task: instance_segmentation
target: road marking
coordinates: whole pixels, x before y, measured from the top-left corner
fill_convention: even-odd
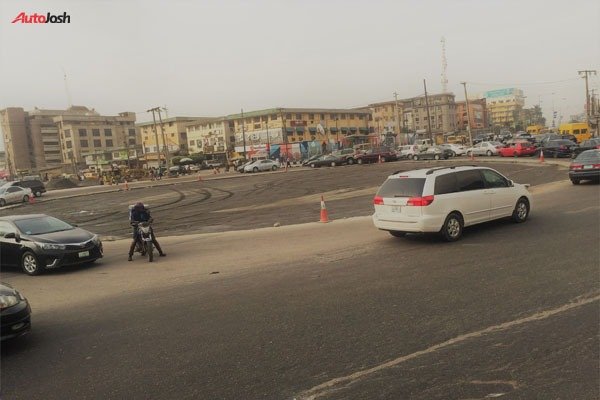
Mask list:
[[[600,295],[597,294],[592,297],[580,296],[572,301],[557,308],[552,309],[539,312],[526,317],[496,325],[477,331],[458,336],[420,351],[397,358],[371,368],[360,370],[349,375],[336,378],[330,380],[313,387],[303,392],[294,399],[301,400],[313,400],[335,391],[337,387],[342,386],[347,387],[368,376],[389,368],[394,367],[402,363],[430,353],[436,352],[449,346],[474,338],[504,330],[530,322],[542,320],[578,307],[600,300]]]

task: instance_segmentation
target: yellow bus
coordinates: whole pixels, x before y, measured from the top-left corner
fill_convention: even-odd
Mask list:
[[[542,133],[542,130],[546,127],[539,125],[531,125],[526,128],[526,132],[530,134],[535,135]]]
[[[569,123],[561,124],[559,128],[559,134],[564,135],[573,135],[577,138],[577,142],[580,143],[585,140],[587,140],[591,138],[590,130],[588,124],[584,122],[579,122],[575,123]]]

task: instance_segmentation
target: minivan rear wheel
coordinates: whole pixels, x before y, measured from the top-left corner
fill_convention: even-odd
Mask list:
[[[463,230],[464,226],[463,220],[461,215],[455,212],[448,214],[440,233],[441,233],[445,241],[452,242],[458,240],[462,235]]]

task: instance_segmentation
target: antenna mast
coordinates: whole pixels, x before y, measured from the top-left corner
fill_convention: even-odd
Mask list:
[[[445,93],[447,92],[447,86],[448,82],[447,75],[447,63],[446,52],[445,37],[441,37],[442,49],[442,71],[441,78],[442,88],[442,92]]]
[[[72,100],[70,92],[68,85],[67,76],[65,71],[62,67],[63,71],[64,78],[65,90],[67,95],[68,105],[69,109],[72,105]]]

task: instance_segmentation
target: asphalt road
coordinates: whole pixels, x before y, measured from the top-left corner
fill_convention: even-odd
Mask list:
[[[257,230],[162,238],[169,256],[151,265],[139,258],[130,264],[123,260],[127,241],[107,242],[107,257],[95,266],[63,269],[34,278],[3,270],[3,278],[27,294],[34,310],[34,329],[29,336],[2,346],[2,399],[417,399],[599,399],[599,288],[600,196],[598,185],[557,182],[534,187],[535,208],[525,225],[502,220],[467,229],[461,242],[447,244],[433,236],[410,236],[401,240],[374,229],[368,217]],[[357,187],[369,187],[374,177],[357,177]],[[533,169],[521,176],[539,184]],[[314,171],[315,180],[338,171]]]
[[[160,186],[140,187],[136,186],[135,190],[105,193],[97,193],[93,195],[39,202],[34,205],[27,204],[16,208],[0,211],[0,215],[28,213],[46,213],[79,225],[84,228],[99,234],[106,239],[129,237],[128,205],[141,201],[150,205],[155,221],[155,230],[159,236],[228,231],[272,226],[276,223],[283,225],[303,223],[318,220],[320,209],[320,196],[324,194],[330,218],[337,219],[372,214],[372,199],[377,189],[389,174],[395,171],[444,165],[473,164],[467,160],[460,161],[416,162],[405,161],[380,164],[346,166],[313,170],[306,168],[285,172],[250,174],[231,174],[219,179],[191,182],[176,180],[174,184],[163,181],[159,182]],[[535,185],[565,179],[567,175],[564,169],[555,165],[539,165],[486,162],[482,164],[499,170],[515,181]]]

